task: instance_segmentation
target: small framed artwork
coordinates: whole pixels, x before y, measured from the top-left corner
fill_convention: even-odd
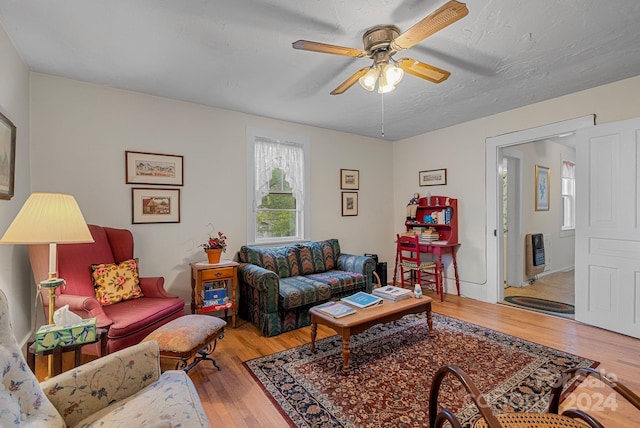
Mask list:
[[[184,174],[183,171],[183,156],[141,152],[125,151],[126,173],[126,184],[170,185],[182,186]]]
[[[340,169],[340,177],[341,189],[348,190],[359,190],[359,170]]]
[[[137,224],[160,223],[180,223],[180,189],[138,188],[132,188],[132,223]]]
[[[0,199],[10,200],[14,195],[15,163],[16,141],[16,127],[7,117],[0,113]]]
[[[419,186],[447,185],[447,178],[446,169],[438,169],[436,170],[428,170],[419,172]]]
[[[342,216],[358,216],[358,192],[342,192]]]
[[[550,177],[549,168],[537,165],[535,167],[535,211],[548,211],[550,198],[549,193],[549,189]]]

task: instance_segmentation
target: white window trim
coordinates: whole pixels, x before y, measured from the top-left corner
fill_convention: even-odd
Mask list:
[[[302,236],[297,239],[286,238],[282,239],[273,239],[266,242],[260,240],[259,245],[281,245],[310,240],[310,221],[311,205],[310,182],[310,140],[308,136],[293,135],[266,129],[246,127],[247,159],[247,244],[256,244],[255,239],[256,234],[255,225],[255,220],[257,201],[255,201],[255,156],[254,145],[256,137],[262,137],[277,141],[283,141],[294,142],[302,145],[304,154],[304,203],[302,215],[302,227],[301,225]]]
[[[574,221],[574,228],[565,228],[562,226],[564,222],[562,218],[563,210],[560,210],[561,221],[560,236],[561,238],[575,236],[575,218]],[[562,177],[562,166],[565,161],[573,163],[575,168],[575,159],[568,157],[562,156],[560,166],[560,186],[562,186]],[[576,209],[575,200],[575,187],[574,190],[574,214]],[[562,199],[559,204],[562,206]],[[575,175],[574,177],[574,187],[575,185]],[[562,187],[561,188],[561,198],[562,196]]]

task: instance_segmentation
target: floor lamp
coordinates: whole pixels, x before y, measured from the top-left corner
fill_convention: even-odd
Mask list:
[[[27,200],[1,239],[0,243],[9,244],[49,244],[49,269],[48,278],[40,282],[39,287],[47,289],[49,296],[49,303],[48,324],[54,324],[53,316],[55,309],[55,290],[65,281],[57,276],[57,244],[86,243],[94,242],[78,205],[73,196],[67,194],[49,193],[32,193]],[[53,362],[52,355],[49,355],[48,365],[49,377],[53,375]]]

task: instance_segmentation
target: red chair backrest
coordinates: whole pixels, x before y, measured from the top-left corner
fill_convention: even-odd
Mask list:
[[[419,241],[417,235],[409,236],[403,236],[397,235],[397,251],[400,262],[407,261],[413,262],[420,266],[420,262]]]

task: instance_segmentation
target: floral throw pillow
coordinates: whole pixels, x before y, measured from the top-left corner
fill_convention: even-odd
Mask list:
[[[138,263],[138,258],[124,261],[118,264],[91,264],[94,287],[96,298],[102,305],[110,305],[124,300],[128,300],[143,297],[143,294],[139,286]]]

